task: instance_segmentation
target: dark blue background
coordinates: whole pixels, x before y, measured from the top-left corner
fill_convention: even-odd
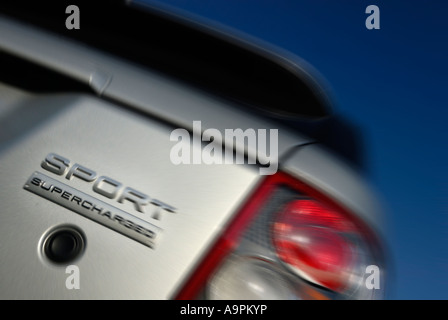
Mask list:
[[[167,0],[162,3],[218,22],[283,48],[306,60],[324,76],[336,106],[336,112],[348,118],[360,128],[366,148],[369,172],[367,177],[378,193],[385,209],[389,230],[385,236],[391,255],[392,274],[389,280],[389,299],[448,299],[448,226],[447,127],[448,105],[447,101],[448,5],[446,1],[380,1],[376,0],[328,1],[297,0],[293,1],[229,0]],[[380,30],[369,30],[365,27],[366,7],[373,4],[380,8]]]

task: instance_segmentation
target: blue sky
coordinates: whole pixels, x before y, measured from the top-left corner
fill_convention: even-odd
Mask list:
[[[297,0],[293,1],[229,0],[166,0],[162,2],[234,28],[285,49],[306,60],[325,78],[336,106],[336,112],[346,117],[360,128],[364,139],[369,170],[367,177],[383,202],[389,229],[386,238],[392,258],[393,274],[389,279],[390,299],[448,299],[448,170],[447,131],[448,107],[447,97],[448,51],[448,1],[403,1],[353,0],[327,1]],[[380,8],[380,30],[369,30],[365,28],[366,7],[372,4]]]

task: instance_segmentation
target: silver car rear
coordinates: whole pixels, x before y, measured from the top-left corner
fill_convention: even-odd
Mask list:
[[[384,263],[380,239],[382,224],[377,200],[353,167],[332,149],[287,122],[288,116],[259,112],[236,100],[226,100],[219,96],[114,55],[35,27],[3,14],[0,18],[0,48],[2,59],[11,58],[24,68],[28,63],[85,86],[88,90],[34,91],[3,79],[0,85],[0,186],[0,271],[1,299],[235,299],[382,298],[384,285]],[[284,257],[278,226],[292,201],[312,201],[351,226],[349,230],[332,230],[325,220],[313,220],[309,227],[324,231],[349,245],[340,251],[351,260],[338,269],[330,265],[324,280],[319,280],[319,267],[311,266],[312,271],[300,270],[302,260],[296,265]],[[311,69],[298,59],[281,57],[273,50],[232,37],[231,44],[276,63],[282,68],[290,66],[294,75],[309,86],[309,92],[324,105],[328,99],[313,76]],[[232,159],[243,159],[242,163],[214,164],[194,163],[193,154],[200,154],[212,139],[203,137],[205,132],[215,132],[214,147],[232,150]],[[279,132],[276,140],[266,138],[263,148],[247,139],[226,139],[226,130]],[[191,152],[191,163],[175,164],[170,156],[175,145]],[[380,285],[371,287],[370,266],[378,267]],[[188,133],[189,140],[173,140],[172,134],[178,128]],[[272,175],[262,175],[260,168],[276,168]],[[223,33],[208,30],[207,34],[222,39]],[[79,278],[73,287],[73,269]]]

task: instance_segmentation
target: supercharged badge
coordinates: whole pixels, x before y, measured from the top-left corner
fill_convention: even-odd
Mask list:
[[[162,229],[144,220],[69,186],[46,175],[36,171],[31,176],[25,184],[24,189],[52,201],[137,241],[153,249],[158,240]],[[148,206],[156,207],[150,218],[156,220],[160,219],[160,211],[176,213],[175,208],[129,187],[124,188],[121,183],[108,177],[102,176],[98,177],[95,172],[78,164],[74,164],[70,169],[70,160],[51,152],[41,164],[42,168],[60,176],[65,175],[66,179],[70,180],[75,177],[92,184],[93,191],[110,199],[115,199],[120,203],[127,201],[134,205],[135,210],[144,213]]]

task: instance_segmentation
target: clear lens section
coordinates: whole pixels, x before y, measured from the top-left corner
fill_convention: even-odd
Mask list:
[[[258,300],[256,299],[269,300],[279,299],[282,300],[293,300],[300,299],[295,288],[282,273],[284,273],[271,263],[257,258],[244,256],[233,256],[224,263],[209,283],[208,288],[208,299],[219,300],[240,300]]]

